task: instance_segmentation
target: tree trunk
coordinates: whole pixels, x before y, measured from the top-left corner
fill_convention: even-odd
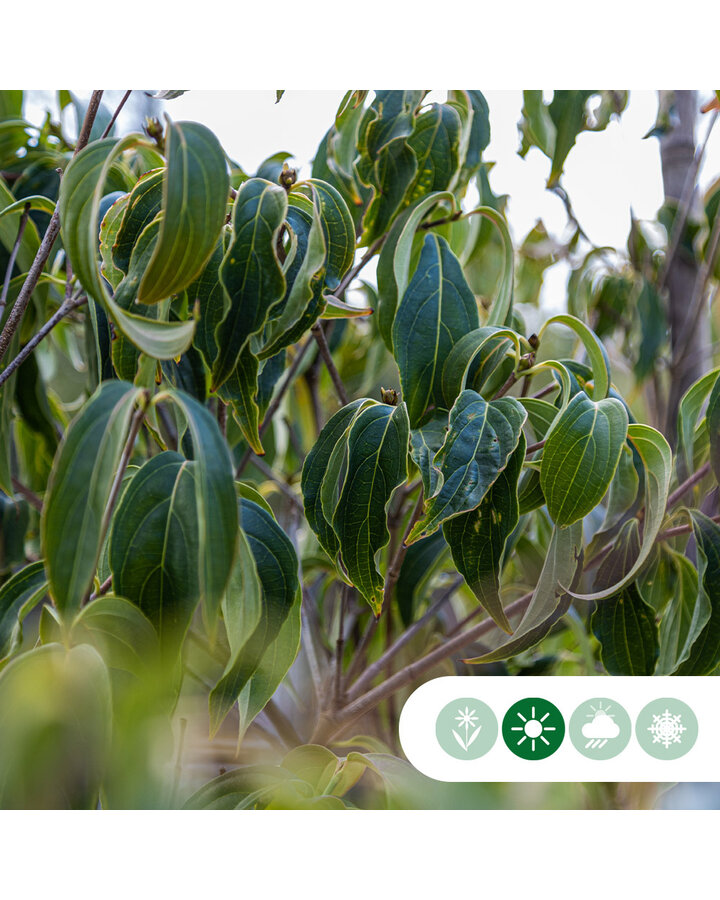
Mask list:
[[[666,284],[668,295],[668,319],[670,328],[672,356],[665,431],[672,444],[675,440],[677,412],[680,399],[689,386],[705,372],[702,345],[702,321],[686,339],[684,334],[698,271],[698,261],[685,247],[682,239],[667,271]],[[695,91],[674,91],[675,115],[673,119],[673,127],[660,137],[660,146],[665,202],[676,207],[683,194],[688,174],[692,170],[695,151],[695,125],[697,114],[697,99]],[[681,352],[687,339],[687,352]]]

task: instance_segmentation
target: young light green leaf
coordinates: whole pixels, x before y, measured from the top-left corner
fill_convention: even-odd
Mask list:
[[[115,239],[110,247],[113,264],[124,273],[128,272],[133,249],[141,233],[157,216],[162,211],[163,191],[163,183],[165,175],[165,168],[150,170],[140,178],[127,196],[122,216]]]
[[[525,457],[526,441],[521,431],[519,443],[495,481],[477,508],[446,521],[443,526],[443,533],[451,551],[455,565],[481,604],[498,626],[508,633],[513,633],[504,611],[500,595],[500,578],[507,541],[519,521],[518,481]]]
[[[230,307],[225,318],[217,327],[216,338],[219,350],[212,371],[213,390],[230,377],[241,351],[252,335],[261,331],[273,307],[282,300],[285,292],[285,279],[277,254],[277,238],[285,218],[287,207],[287,195],[282,187],[259,178],[251,178],[242,185],[235,200],[233,212],[233,237],[220,269],[220,278],[230,299]]]
[[[508,351],[513,347],[515,351],[516,367],[520,357],[520,338],[514,331],[493,326],[484,326],[465,334],[455,344],[445,360],[442,370],[442,393],[445,404],[450,408],[462,390],[469,388],[480,392],[484,384],[500,364],[506,359]]]
[[[710,448],[710,460],[716,480],[720,481],[720,378],[716,378],[709,397],[706,418],[706,425]],[[690,444],[690,455],[692,457],[692,444]],[[692,458],[690,461],[692,465]]]
[[[168,120],[166,136],[166,155],[168,164],[163,184],[163,218],[155,251],[139,287],[138,299],[141,303],[152,304],[168,298],[189,286],[200,274],[212,254],[224,224],[230,184],[224,153],[215,135],[202,124],[191,122],[172,123]]]
[[[669,675],[675,670],[681,658],[693,625],[693,617],[698,598],[698,572],[687,557],[673,551],[666,551],[667,555],[666,565],[655,575],[655,579],[662,579],[659,584],[654,582],[654,591],[665,601],[669,600],[662,617],[659,632],[660,649],[656,670],[657,675]]]
[[[375,555],[388,543],[390,536],[387,526],[387,507],[393,492],[407,477],[407,463],[409,432],[407,410],[404,403],[396,407],[378,403],[360,412],[349,430],[347,474],[333,517],[332,525],[338,539],[342,563],[351,581],[370,605],[377,617],[382,609],[384,580],[375,566]]]
[[[56,206],[55,202],[48,198],[40,195],[29,195],[18,200],[12,203],[0,210],[0,218],[15,213],[23,213],[25,210],[43,212],[50,214],[54,212]]]
[[[434,464],[435,457],[445,441],[448,429],[448,416],[445,412],[434,413],[431,419],[420,427],[411,431],[411,456],[420,472],[423,484],[424,497],[428,498],[434,495],[438,486],[440,478],[440,469]]]
[[[55,605],[62,614],[71,617],[80,607],[90,588],[100,553],[104,529],[104,518],[113,483],[136,404],[144,401],[144,392],[125,382],[113,381],[102,384],[69,425],[55,458],[41,518],[41,540],[51,594]]]
[[[490,206],[483,206],[473,210],[473,214],[478,214],[489,220],[495,227],[499,234],[503,249],[503,272],[495,299],[490,309],[486,325],[508,326],[512,323],[513,309],[514,281],[514,250],[506,220],[502,213]]]
[[[399,370],[404,399],[407,405],[411,427],[417,426],[429,404],[443,405],[442,382],[443,365],[454,344],[464,335],[479,326],[476,301],[466,282],[460,265],[444,238],[429,233],[425,239],[419,263],[414,275],[400,302],[393,326],[393,346]]]
[[[407,539],[406,544],[412,543],[422,536],[431,534],[444,522],[460,514],[477,508],[492,485],[506,466],[518,443],[527,414],[516,399],[505,397],[487,402],[475,391],[467,390],[462,392],[450,412],[449,429],[442,447],[435,456],[434,464],[440,471],[439,487],[426,503],[424,516],[415,524]]]
[[[551,431],[544,448],[540,474],[540,483],[546,499],[549,515],[560,528],[581,520],[601,501],[611,482],[627,436],[628,420],[624,404],[612,398],[593,402],[582,390],[570,402]]]

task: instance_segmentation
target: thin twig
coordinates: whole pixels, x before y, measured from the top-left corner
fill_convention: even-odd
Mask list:
[[[96,591],[92,593],[89,599],[90,601],[96,599],[97,597],[105,595],[110,589],[112,585],[112,574],[102,583]]]
[[[716,215],[708,243],[706,255],[698,272],[689,306],[689,311],[679,338],[679,349],[676,353],[672,364],[673,368],[676,372],[684,362],[692,342],[692,338],[697,328],[699,319],[704,307],[707,290],[714,268],[720,244],[720,216]]]
[[[259,435],[262,436],[271,422],[298,370],[306,353],[313,342],[313,338],[309,337],[300,347],[291,365],[287,371],[285,378],[275,397],[270,404],[263,420],[259,427]],[[235,477],[239,479],[248,462],[255,454],[249,447],[238,465]]]
[[[277,476],[270,466],[259,456],[254,461],[256,468],[279,488],[283,494],[294,506],[302,511],[304,508],[302,503],[287,483]]]
[[[710,469],[710,462],[707,462],[677,487],[669,496],[667,502],[666,509],[669,509],[679,501],[685,493],[709,473]]]
[[[656,538],[656,542],[673,539],[678,536],[691,533],[692,531],[692,525],[687,524],[670,528],[658,534]],[[714,522],[720,522],[720,516],[717,515],[710,518]]]
[[[30,204],[26,202],[19,224],[16,239],[10,254],[0,297],[0,321],[2,318],[3,312],[6,306],[12,274],[29,216],[30,208]]]
[[[59,210],[56,206],[35,257],[13,306],[0,337],[0,360],[4,357],[28,305],[33,292],[38,282],[60,230]],[[86,146],[99,106],[103,91],[94,91],[88,106],[79,138],[74,153],[74,157]]]
[[[352,701],[362,694],[382,672],[386,666],[422,629],[426,624],[434,618],[442,607],[452,596],[463,581],[462,576],[453,582],[430,607],[422,617],[405,630],[391,646],[374,662],[367,667],[347,693],[347,700]]]
[[[43,507],[42,502],[38,495],[22,484],[18,479],[13,476],[11,480],[13,488],[20,494],[37,510],[41,512]]]
[[[546,441],[545,439],[530,445],[526,447],[526,456],[531,454],[541,449],[545,446]]]
[[[355,279],[380,248],[384,242],[386,235],[382,235],[371,244],[359,262],[342,280],[334,294],[336,298],[341,299],[348,287]]]
[[[396,552],[388,569],[385,581],[383,592],[384,603],[389,602],[391,598],[393,590],[398,580],[403,562],[408,549],[405,543],[414,525],[420,518],[422,514],[424,502],[424,492],[421,490],[407,525],[401,542]]]
[[[372,615],[362,636],[354,651],[352,660],[347,672],[347,681],[350,682],[358,673],[364,661],[369,646],[376,631],[379,619]]]
[[[12,360],[0,374],[0,387],[6,382],[15,371],[30,355],[39,344],[54,328],[67,315],[87,302],[86,296],[74,297],[67,302],[63,302],[56,312],[51,317],[20,351],[16,357]]]
[[[117,107],[110,121],[101,135],[101,140],[108,136],[112,128],[116,121],[118,116],[132,93],[132,90],[127,90]]]
[[[316,322],[311,328],[311,332],[318,346],[326,367],[332,380],[338,397],[342,406],[348,405],[348,396],[341,378],[332,357],[324,330],[320,323]]]
[[[342,673],[345,638],[345,614],[350,593],[352,589],[349,585],[343,584],[341,590],[339,600],[339,611],[338,634],[336,642],[333,699],[333,708],[337,709],[344,700],[343,693],[343,671]]]

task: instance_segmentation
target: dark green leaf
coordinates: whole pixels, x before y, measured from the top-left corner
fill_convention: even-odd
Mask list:
[[[201,124],[192,122],[169,123],[166,135],[166,151],[168,165],[163,185],[163,216],[157,245],[140,285],[138,296],[140,303],[152,304],[176,294],[191,284],[201,272],[212,254],[224,224],[230,184],[224,153],[215,135]]]
[[[40,602],[47,592],[47,581],[42,560],[26,566],[10,578],[0,588],[0,661],[11,653],[14,646],[18,644],[22,636],[22,623],[26,615]]]
[[[466,282],[459,263],[445,240],[433,234],[428,234],[425,239],[421,257],[416,271],[399,305],[393,326],[393,345],[411,425],[416,427],[430,403],[443,404],[442,381],[443,365],[454,344],[464,335],[478,327],[478,313],[475,299]]]
[[[407,539],[408,544],[424,535],[431,534],[444,522],[457,515],[477,508],[485,495],[507,464],[518,443],[527,414],[517,400],[505,397],[488,402],[474,391],[466,390],[461,393],[450,413],[449,428],[444,444],[435,456],[434,464],[440,471],[439,488],[427,501],[423,518],[417,522]]]
[[[443,532],[451,551],[455,565],[481,604],[499,627],[509,633],[513,632],[504,612],[500,594],[500,578],[507,541],[519,521],[518,482],[525,456],[526,442],[522,431],[517,447],[478,507],[470,512],[455,517],[444,523]]]

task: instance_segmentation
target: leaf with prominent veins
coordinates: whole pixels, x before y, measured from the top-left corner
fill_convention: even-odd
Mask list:
[[[487,402],[475,391],[467,390],[462,392],[450,413],[449,429],[443,445],[435,456],[434,464],[440,471],[440,482],[435,494],[428,500],[423,518],[415,524],[406,542],[410,544],[423,536],[431,534],[445,521],[477,507],[508,462],[518,444],[527,413],[516,399],[506,397]]]
[[[407,404],[411,427],[416,427],[430,403],[443,406],[442,378],[443,366],[454,344],[479,325],[477,303],[465,280],[460,264],[444,238],[431,233],[426,236],[417,269],[400,302],[393,326],[393,346],[400,374],[403,398]]]

